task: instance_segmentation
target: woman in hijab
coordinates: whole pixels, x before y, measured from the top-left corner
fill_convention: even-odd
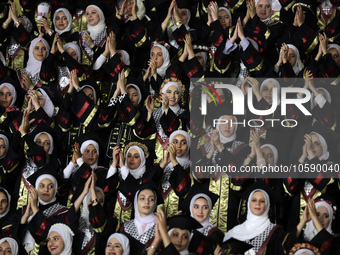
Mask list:
[[[183,202],[182,207],[186,214],[188,214],[203,226],[196,231],[205,236],[208,237],[209,242],[214,243],[215,248],[217,244],[221,245],[224,235],[222,231],[217,227],[210,222],[210,218],[212,210],[214,206],[218,199],[218,195],[211,192],[200,185],[194,185],[190,190]],[[201,236],[195,232],[194,238]],[[204,247],[204,242],[198,245]]]
[[[250,8],[255,8],[256,14],[254,17],[248,16],[254,21],[247,23],[248,27],[245,29],[252,29],[248,31],[253,31],[261,27],[261,23],[265,23],[266,27],[270,29],[270,36],[266,40],[267,48],[265,52],[264,52],[270,62],[273,66],[275,64],[275,60],[278,56],[275,45],[278,39],[283,35],[285,28],[284,24],[280,21],[273,20],[271,19],[272,13],[272,0],[252,0],[249,4]],[[274,59],[273,56],[277,56]],[[252,24],[250,28],[249,26]]]
[[[106,154],[110,159],[112,156],[112,150],[116,145],[123,151],[128,142],[134,142],[143,143],[153,151],[154,144],[153,140],[155,136],[155,123],[151,113],[148,111],[148,107],[153,107],[153,103],[151,106],[144,106],[145,97],[144,97],[141,86],[133,83],[127,83],[122,70],[118,75],[118,81],[116,89],[107,107],[102,109],[101,116],[98,124],[103,130],[107,130],[109,136],[104,139],[108,141],[106,149]],[[150,97],[146,101],[151,102]]]
[[[19,255],[19,248],[18,244],[16,240],[10,237],[7,237],[0,239],[0,251],[2,254],[6,254]]]
[[[7,39],[5,57],[0,57],[3,61],[3,64],[16,72],[20,69],[24,68],[24,64],[26,63],[27,59],[27,51],[26,46],[31,42],[32,23],[27,17],[23,15],[19,15],[15,3],[12,3],[8,9],[8,18],[3,24],[1,34],[2,32],[2,40],[4,43]],[[13,21],[13,25],[11,24]]]
[[[18,130],[13,139],[13,147],[25,161],[21,176],[16,185],[16,192],[19,191],[18,195],[17,208],[25,206],[28,201],[29,192],[25,184],[29,183],[28,178],[36,178],[40,175],[40,171],[46,167],[56,174],[60,171],[60,165],[59,161],[55,155],[54,152],[55,147],[53,139],[53,130],[45,124],[40,124],[32,131],[30,131],[29,114],[27,110],[25,110],[23,118]],[[24,146],[26,146],[24,151]]]
[[[106,42],[106,35],[107,37],[105,19],[103,11],[96,5],[89,5],[86,9],[86,18],[88,23],[87,26],[87,31],[80,32],[79,43],[81,45],[83,53],[82,59],[83,63],[89,65],[94,62],[95,54],[97,47],[102,48]]]
[[[166,150],[164,151],[165,155],[163,162],[160,163],[156,171],[161,171],[163,174],[161,182],[161,193],[164,200],[164,205],[163,210],[168,218],[169,217],[174,216],[177,212],[182,201],[187,193],[190,189],[191,185],[190,176],[190,167],[192,163],[189,157],[189,152],[191,144],[191,139],[189,135],[186,131],[180,130],[175,130],[170,136],[168,145]]]
[[[125,235],[117,233],[114,233],[108,238],[106,247],[105,251],[105,255],[109,255],[113,253],[117,255],[129,255],[130,253],[130,244],[129,240]]]
[[[152,97],[155,93],[159,92],[159,89],[165,77],[166,73],[167,70],[171,63],[170,62],[170,55],[168,49],[166,48],[162,45],[158,43],[154,43],[151,48],[150,55],[149,66],[145,73],[143,77],[143,79]]]
[[[41,85],[40,76],[40,72],[43,60],[47,58],[50,52],[50,47],[48,43],[44,38],[37,38],[33,39],[30,45],[29,52],[29,56],[27,64],[25,68],[18,70],[17,74],[19,81],[21,85],[26,91],[31,90],[35,87],[40,87]]]
[[[138,190],[135,194],[134,199],[134,219],[126,222],[121,226],[121,232],[128,234],[140,242],[145,245],[145,249],[149,248],[155,236],[156,220],[154,212],[159,204],[163,203],[163,199],[159,193],[156,186],[150,183],[146,183],[141,185]]]
[[[45,239],[48,235],[47,228],[48,225],[56,221],[68,222],[73,225],[76,217],[72,217],[72,211],[68,212],[68,208],[58,203],[56,196],[58,185],[57,179],[52,174],[46,174],[47,170],[46,170],[35,180],[35,187],[31,186],[29,187],[30,191],[30,199],[27,207],[18,209],[16,216],[20,215],[20,224],[27,224],[27,231],[23,240],[23,244],[27,252],[29,252],[35,249],[35,242],[39,243]],[[31,181],[36,177],[32,176],[28,181]]]
[[[52,225],[49,231],[48,236],[48,241],[47,245],[48,249],[51,254],[68,255],[69,255],[73,254],[72,249],[73,240],[73,236],[75,235],[71,229],[66,225],[61,223],[57,223],[57,224]]]
[[[300,73],[303,69],[303,65],[300,56],[299,50],[292,44],[287,44],[283,43],[280,52],[279,61],[275,64],[274,69],[275,72],[278,73],[279,77],[300,77],[303,75]]]
[[[318,217],[323,228],[327,230],[330,234],[333,234],[332,229],[332,222],[334,218],[333,215],[333,209],[329,203],[325,201],[320,201],[315,203],[315,207],[317,214]],[[309,221],[304,232],[304,236],[305,240],[309,242],[310,241],[316,236],[318,232],[315,227],[313,221]]]
[[[246,221],[227,232],[223,240],[224,241],[229,240],[231,237],[240,241],[245,241],[250,243],[253,247],[253,252],[257,253],[260,249],[266,240],[266,247],[263,248],[271,254],[284,254],[284,250],[282,244],[286,235],[279,225],[274,224],[270,222],[268,215],[270,206],[270,200],[269,196],[267,192],[261,189],[254,189],[250,194],[248,198],[247,207],[247,217]],[[269,238],[268,242],[267,238]]]
[[[55,33],[53,30],[49,33],[47,34],[51,37],[50,42],[52,42],[56,32],[59,36],[68,43],[70,42],[77,41],[78,39],[78,33],[71,33],[72,23],[72,16],[70,12],[65,8],[59,8],[54,12],[53,17],[53,22]]]
[[[8,82],[5,82],[0,85],[0,107],[1,121],[0,128],[4,130],[8,130],[9,123],[13,121],[19,114],[19,109],[16,104],[17,98],[17,94],[16,89],[12,84]]]
[[[152,114],[155,121],[157,130],[156,151],[157,160],[154,162],[157,163],[163,161],[163,150],[166,149],[168,136],[175,130],[181,129],[185,130],[185,125],[187,124],[186,115],[187,111],[180,106],[181,101],[184,90],[181,81],[173,81],[169,80],[164,82],[161,88],[161,100],[162,104],[161,107],[153,111]],[[183,119],[182,122],[178,120]]]
[[[10,212],[11,208],[11,196],[7,190],[1,187],[0,190],[0,203],[1,201],[0,208],[0,226],[2,227],[5,220],[10,217],[10,214],[7,214]]]
[[[113,160],[106,178],[108,183],[114,183],[119,180],[120,184],[117,192],[110,202],[112,213],[118,219],[119,223],[128,221],[131,219],[131,215],[133,202],[129,197],[132,187],[136,188],[139,185],[151,181],[157,184],[160,182],[162,172],[158,171],[157,173],[157,168],[152,166],[152,160],[149,159],[149,152],[148,147],[143,144],[136,142],[132,142],[127,144],[123,152],[118,146],[114,147],[112,154]],[[119,163],[119,169],[117,166]]]
[[[162,255],[179,254],[184,255],[195,254],[197,253],[190,253],[189,248],[190,243],[193,238],[193,231],[203,226],[193,218],[189,216],[185,215],[178,215],[167,219],[161,209],[156,215],[157,223],[156,234],[155,238],[151,247],[156,247],[152,249],[148,255],[152,255],[156,252],[160,242],[163,242],[163,246],[158,254]],[[199,254],[204,254],[201,249]]]
[[[242,166],[248,165],[252,160],[250,156],[251,149],[250,146],[237,139],[236,131],[238,126],[236,117],[232,115],[224,115],[219,118],[219,122],[224,124],[217,124],[215,129],[209,129],[206,136],[209,142],[203,144],[197,152],[198,153],[190,153],[198,157],[193,162],[201,168],[195,170],[194,177],[205,189],[209,190],[219,196],[219,201],[215,207],[211,210],[211,223],[215,225],[224,232],[233,227],[236,221],[237,221],[236,216],[238,209],[235,203],[238,203],[240,195],[239,193],[245,180],[241,179],[237,179],[226,177],[224,171],[219,171],[211,172],[206,170],[208,166],[231,167],[238,169]],[[225,221],[220,221],[221,218],[228,219]],[[221,209],[223,208],[228,208],[228,210]]]

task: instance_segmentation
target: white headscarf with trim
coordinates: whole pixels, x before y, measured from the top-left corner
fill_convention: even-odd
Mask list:
[[[122,247],[123,251],[123,255],[130,255],[130,243],[128,238],[123,234],[118,233],[114,233],[108,238],[107,245],[109,241],[114,238],[118,240]]]
[[[87,24],[87,29],[89,32],[92,40],[95,40],[98,34],[100,34],[101,31],[106,28],[105,17],[103,12],[98,6],[94,5],[89,5],[86,9],[86,13],[89,7],[92,7],[96,9],[100,19],[98,23],[94,26]]]
[[[54,13],[53,17],[53,21],[54,27],[56,32],[60,35],[71,30],[72,24],[72,16],[69,11],[65,8],[58,8]],[[65,15],[68,21],[68,23],[67,27],[62,30],[60,30],[56,27],[55,22],[56,17],[59,12],[63,12]]]
[[[71,229],[66,225],[61,223],[57,223],[57,224],[52,225],[48,233],[48,237],[52,231],[56,232],[60,235],[63,240],[64,244],[64,248],[60,255],[68,255],[72,254],[72,250],[73,236],[75,235]]]
[[[241,224],[234,227],[234,228],[227,232],[223,240],[224,241],[231,239],[229,238],[234,238],[241,241],[245,241],[250,240],[259,235],[270,225],[270,221],[268,215],[270,207],[270,202],[269,195],[264,190],[260,189],[255,189],[249,196],[247,206],[248,210],[247,211],[247,218],[245,222]],[[252,197],[254,193],[259,191],[262,192],[265,198],[266,202],[266,210],[261,216],[257,216],[252,213],[250,207],[250,202]]]

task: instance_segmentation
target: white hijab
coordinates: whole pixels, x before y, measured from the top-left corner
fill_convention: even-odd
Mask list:
[[[7,207],[5,211],[1,214],[0,213],[0,218],[2,218],[7,215],[10,210],[11,200],[11,196],[6,189],[2,188],[0,188],[0,191],[2,191],[6,193],[8,202],[7,205]]]
[[[66,43],[63,48],[65,49],[63,50],[69,49],[67,48],[71,48],[76,51],[78,61],[80,64],[81,60],[81,54],[82,56],[80,48],[76,43],[70,42],[68,43]]]
[[[135,84],[130,83],[130,85],[129,83],[126,87],[126,92],[127,90],[130,86],[136,89],[136,90],[138,94],[138,99],[137,106],[139,105],[142,99],[142,95],[139,87]]]
[[[11,254],[14,255],[19,255],[19,249],[18,244],[16,240],[10,237],[6,237],[1,239],[0,240],[0,244],[5,243],[3,242],[8,242],[10,246],[11,250]]]
[[[299,51],[293,44],[287,44],[288,48],[293,50],[295,54],[296,58],[296,61],[293,67],[292,67],[293,69],[295,74],[298,75],[299,72],[303,69],[303,65],[301,59]],[[280,51],[281,54],[282,50],[282,48]]]
[[[333,215],[333,211],[332,207],[326,202],[324,201],[320,201],[314,204],[316,209],[321,206],[323,206],[327,208],[329,215],[330,221],[326,229],[330,234],[333,234],[331,227],[332,227]],[[304,238],[308,241],[311,241],[317,234],[318,233],[317,230],[316,230],[312,220],[310,220],[307,224],[304,234]]]
[[[127,170],[128,170],[131,175],[136,179],[140,178],[145,172],[146,171],[146,167],[145,165],[146,161],[144,152],[140,147],[136,146],[131,146],[128,150],[126,154],[124,170],[123,168],[122,171]],[[137,168],[133,170],[128,167],[127,160],[127,156],[129,152],[132,149],[136,149],[138,152],[140,156],[141,160],[140,164]]]
[[[327,143],[323,136],[316,132],[311,132],[310,135],[315,134],[317,135],[320,141],[322,148],[322,154],[319,158],[320,162],[322,160],[328,160],[329,157],[329,153]]]
[[[193,236],[193,232],[192,234],[189,230],[186,230],[189,236],[189,240],[186,247],[183,251],[179,252],[180,255],[189,255],[190,253],[188,249],[190,242]],[[170,229],[168,232],[168,234],[170,237],[175,228]]]
[[[45,106],[44,104],[43,108],[46,114],[50,117],[52,117],[53,116],[55,112],[55,108],[53,103],[51,99],[45,91],[45,90],[41,88],[38,88],[35,90],[41,92],[45,100]]]
[[[153,44],[152,48],[157,47],[159,47],[161,49],[163,57],[163,63],[161,67],[157,68],[157,73],[163,78],[165,75],[166,71],[170,65],[170,58],[169,51],[162,45],[158,43],[154,43],[156,44]],[[150,53],[150,58],[151,56],[151,51]],[[152,49],[151,50],[152,52]]]
[[[129,239],[124,235],[119,233],[115,233],[111,235],[108,239],[107,243],[112,239],[114,238],[118,240],[121,245],[123,249],[123,255],[129,255],[130,253],[130,246]]]
[[[315,90],[319,92],[322,91],[324,92],[326,97],[325,99],[326,99],[328,103],[331,103],[332,99],[331,101],[331,96],[327,89],[320,87],[316,88]],[[311,109],[315,108],[314,107],[314,103],[313,102],[316,97],[315,98],[314,93],[312,93],[311,104]],[[323,98],[325,97],[321,94],[321,95]]]
[[[294,254],[295,255],[300,255],[304,253],[307,253],[309,255],[315,255],[315,253],[309,249],[301,249],[297,250]]]
[[[16,101],[17,97],[17,93],[14,86],[12,84],[8,83],[2,83],[0,86],[0,92],[3,87],[7,87],[10,90],[13,97],[10,105],[9,106],[9,107],[13,107]]]
[[[88,193],[84,198],[82,204],[83,206],[82,211],[81,218],[83,218],[85,223],[87,227],[90,227],[91,225],[89,221],[89,216],[88,201],[89,201],[91,197],[91,193],[90,189]],[[95,187],[95,191],[97,191],[101,192],[104,201],[105,197],[104,193],[102,189],[96,186]]]
[[[52,137],[49,133],[45,132],[41,132],[39,133],[35,136],[33,140],[34,140],[35,143],[37,139],[41,134],[46,134],[48,137],[50,141],[50,147],[48,153],[50,155],[51,155],[54,149],[54,142]]]
[[[71,229],[66,225],[61,223],[57,223],[57,224],[52,225],[48,233],[48,235],[53,231],[57,232],[60,235],[64,242],[64,248],[60,255],[70,255],[72,254],[72,250],[73,236],[75,235]]]
[[[128,53],[126,52],[128,51],[122,50],[117,50],[119,54],[120,53],[122,55],[123,61],[125,65],[130,65],[130,57]]]
[[[234,141],[236,139],[237,124],[237,120],[235,116],[233,116],[235,121],[236,122],[231,124],[236,127],[234,131],[232,135],[231,133],[231,136],[227,137],[225,137],[222,133],[220,129],[220,124],[218,124],[217,123],[216,128],[219,132],[219,138],[221,143],[224,144]],[[219,119],[220,120],[222,120],[222,116],[223,117],[222,115]]]
[[[274,156],[274,165],[272,166],[276,166],[277,165],[278,157],[278,151],[276,147],[270,144],[263,144],[261,147],[261,149],[265,147],[269,147],[272,151]]]
[[[89,166],[93,169],[99,168],[98,167],[99,151],[99,146],[97,142],[93,140],[87,140],[83,142],[80,149],[81,154],[83,154],[85,150],[88,147],[86,146],[92,145],[96,148],[97,152],[97,156],[98,156],[96,161],[93,165]]]
[[[199,194],[194,195],[190,202],[190,215],[193,219],[194,217],[192,210],[194,204],[197,199],[202,198],[203,198],[208,202],[209,206],[209,214],[207,218],[204,222],[200,222],[200,224],[204,227],[196,230],[201,231],[199,232],[203,231],[203,228],[205,228],[209,226],[209,219],[212,208],[212,201],[209,196],[203,193],[199,193]]]
[[[151,228],[156,224],[156,219],[155,219],[153,211],[156,209],[157,205],[157,194],[153,191],[155,197],[154,206],[151,213],[147,216],[145,217],[141,217],[138,210],[138,196],[141,190],[140,190],[135,194],[134,201],[134,221],[135,225],[137,228],[138,232],[138,236],[140,236],[150,229]],[[143,226],[145,227],[143,232]]]
[[[188,132],[181,130],[177,130],[173,132],[172,132],[169,138],[169,143],[172,143],[175,136],[179,134],[184,136],[186,138],[187,144],[187,150],[185,154],[183,156],[179,157],[176,156],[176,159],[179,164],[183,167],[187,165],[188,162],[190,162],[189,155],[191,142],[191,138]],[[171,168],[173,167],[172,163],[171,162],[167,165]]]
[[[37,37],[38,38],[33,39],[30,45],[29,50],[29,54],[28,61],[26,67],[26,72],[31,76],[29,77],[33,77],[37,74],[40,73],[41,65],[42,65],[42,61],[40,61],[34,58],[33,51],[37,43],[41,41],[45,45],[47,53],[46,58],[48,57],[50,51],[50,47],[48,43],[45,39]]]
[[[69,11],[65,8],[58,8],[54,13],[53,17],[53,21],[54,27],[56,32],[60,35],[71,30],[72,24],[72,16]],[[56,17],[59,12],[63,12],[65,15],[68,21],[68,23],[67,27],[62,30],[60,30],[56,27],[55,22]]]
[[[2,53],[0,51],[0,60],[3,64],[5,67],[6,63],[5,59]]]
[[[0,139],[3,139],[5,143],[6,149],[5,148],[5,153],[0,159],[4,159],[2,158],[6,157],[7,153],[9,149],[9,141],[7,137],[5,135],[1,134],[0,135]]]
[[[179,92],[179,100],[180,102],[182,92],[181,89],[181,88],[177,82],[169,82],[163,87],[162,92],[163,93],[165,94],[167,90],[170,86],[176,86]],[[176,104],[172,106],[169,103],[169,107],[175,114],[180,110],[180,106],[178,101]],[[161,109],[163,110],[163,106]]]
[[[86,9],[86,13],[89,7],[92,7],[96,9],[100,19],[97,25],[93,26],[87,24],[87,29],[89,32],[92,40],[95,40],[98,34],[104,29],[105,29],[106,25],[105,21],[105,17],[102,11],[98,6],[94,5],[89,5]]]
[[[269,3],[271,7],[270,9],[270,13],[269,17],[266,17],[268,18],[262,20],[261,18],[261,21],[267,25],[267,26],[274,22],[271,18],[272,6],[272,0],[267,0]],[[255,0],[255,8],[256,6],[260,0]]]
[[[332,43],[334,44],[329,44],[328,47],[327,51],[328,50],[334,48],[335,49],[339,52],[337,53],[340,54],[340,46],[337,44]],[[337,64],[340,68],[340,58]]]
[[[188,25],[191,18],[191,13],[189,9],[186,9],[188,18],[186,24],[183,24],[186,28],[188,30],[190,29],[189,25]],[[176,29],[179,27],[175,24],[176,22],[175,23],[174,19],[172,14],[171,20],[174,25],[171,28],[172,32]],[[180,9],[182,9],[181,7]]]
[[[247,218],[245,222],[241,224],[236,226],[228,232],[226,234],[223,241],[228,241],[231,237],[241,241],[246,241],[252,239],[260,234],[270,225],[270,221],[268,217],[268,213],[270,208],[270,200],[268,194],[264,190],[260,189],[256,189],[249,195],[248,199],[247,208],[248,208],[247,213]],[[252,213],[250,209],[250,202],[253,195],[256,191],[261,191],[264,195],[266,202],[266,210],[261,216],[257,216]]]
[[[38,203],[44,205],[50,204],[56,201],[56,195],[58,187],[58,184],[56,178],[49,174],[44,174],[40,176],[39,176],[36,181],[35,184],[35,189],[38,190],[40,183],[43,179],[48,179],[53,182],[54,188],[54,195],[53,197],[50,201],[46,202],[42,201],[38,196]]]
[[[142,0],[137,0],[137,5],[138,9],[137,14],[138,19],[141,20],[144,18],[146,10]],[[128,20],[132,21],[133,20],[133,16],[131,16],[133,15],[129,16]]]
[[[226,11],[229,17],[230,22],[229,23],[231,27],[232,24],[232,16],[230,11],[228,11],[230,10],[225,7],[219,7],[218,13],[219,12],[223,10]]]
[[[261,93],[264,87],[267,83],[272,82],[275,86],[277,89],[277,102],[278,106],[280,103],[280,99],[281,87],[279,83],[276,79],[271,78],[267,78],[269,79],[265,79],[261,84],[260,87],[260,91]],[[274,98],[274,95],[273,96]]]
[[[83,90],[84,88],[88,88],[92,89],[93,93],[93,101],[96,105],[97,99],[96,91],[93,86],[89,85],[85,85],[79,88],[81,89],[79,90]]]

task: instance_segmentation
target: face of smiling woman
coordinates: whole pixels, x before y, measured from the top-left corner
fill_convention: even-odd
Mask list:
[[[62,253],[64,249],[65,245],[63,240],[59,233],[55,231],[51,231],[51,232],[48,236],[48,242],[47,246],[49,251],[51,255],[58,255]]]
[[[86,18],[89,25],[94,26],[98,24],[100,20],[100,17],[96,9],[97,8],[92,7],[88,7],[90,8],[87,8],[86,13]]]
[[[60,11],[61,12],[58,12],[55,18],[55,24],[56,28],[60,30],[64,30],[68,25],[68,21],[66,16],[64,12]]]
[[[47,49],[45,45],[42,41],[39,41],[34,47],[33,51],[33,55],[36,60],[41,61],[42,61],[46,58],[47,54]]]
[[[122,245],[120,243],[116,238],[111,238],[107,244],[105,251],[105,255],[123,255],[124,250],[123,249]]]
[[[192,212],[195,219],[200,223],[204,222],[208,217],[209,215],[210,210],[209,205],[207,200],[203,198],[199,198],[195,200],[192,208]]]

